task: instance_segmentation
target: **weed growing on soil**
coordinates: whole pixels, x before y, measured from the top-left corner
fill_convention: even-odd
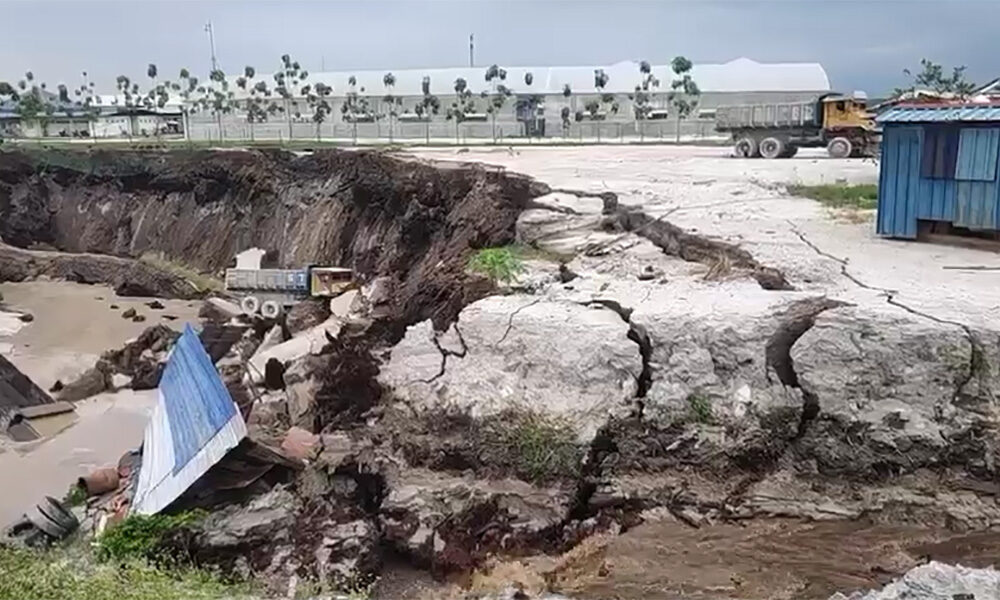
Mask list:
[[[152,515],[133,515],[106,530],[97,540],[97,554],[100,561],[126,561],[132,559],[156,559],[160,544],[167,533],[179,528],[195,524],[208,514],[202,510],[195,510],[171,515],[162,514]]]
[[[141,261],[159,269],[169,272],[188,281],[200,291],[221,292],[224,288],[223,283],[214,278],[196,271],[188,266],[168,258],[161,253],[145,253],[140,258]]]
[[[86,490],[81,485],[74,483],[67,491],[62,500],[63,504],[70,507],[78,506],[82,505],[86,502],[87,496]]]
[[[825,185],[790,185],[787,189],[790,194],[813,199],[830,208],[855,208],[865,210],[877,209],[877,201],[878,193],[876,184],[861,184],[857,185],[839,184],[827,184]]]
[[[469,261],[469,270],[485,275],[495,282],[511,283],[524,269],[523,261],[517,250],[511,247],[500,247],[496,248],[484,248],[475,253]]]
[[[194,569],[180,569],[162,570],[138,561],[111,564],[95,565],[83,559],[72,557],[59,550],[41,552],[0,546],[0,598],[7,599],[56,600],[176,600],[248,597],[251,590],[247,587],[227,585],[211,573]]]
[[[695,392],[688,395],[687,400],[693,417],[696,422],[704,424],[712,424],[713,418],[710,400],[707,396],[697,392]]]
[[[538,483],[558,478],[575,477],[579,472],[582,456],[571,428],[563,422],[532,413],[510,412],[500,415],[486,423],[482,432],[485,462],[511,471],[522,479]]]

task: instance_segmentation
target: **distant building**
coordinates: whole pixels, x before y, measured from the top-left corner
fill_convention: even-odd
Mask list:
[[[310,137],[315,128],[302,87],[308,85],[312,91],[319,82],[333,89],[327,100],[333,110],[323,126],[326,135],[349,136],[356,125],[359,137],[387,137],[390,107],[385,96],[395,97],[392,131],[399,138],[422,138],[430,127],[432,136],[453,135],[454,124],[446,122],[446,112],[457,99],[455,84],[459,78],[465,81],[475,107],[461,127],[467,137],[491,137],[492,129],[489,97],[500,83],[512,92],[494,116],[503,136],[524,135],[528,121],[542,120],[545,136],[561,136],[563,108],[567,108],[574,125],[602,129],[606,135],[636,135],[633,96],[642,79],[639,63],[626,61],[607,66],[544,67],[505,67],[506,79],[490,83],[485,80],[486,66],[450,68],[321,72],[312,72],[293,89],[290,110],[294,137]],[[702,92],[695,113],[681,125],[683,134],[710,134],[716,106],[772,101],[806,101],[831,90],[824,67],[816,63],[760,63],[742,57],[724,64],[695,64],[690,74]],[[674,112],[670,103],[671,83],[676,77],[669,65],[651,65],[651,73],[660,85],[651,89],[651,110],[646,125],[649,131],[675,131]],[[287,117],[283,114],[270,115],[265,123],[248,124],[245,109],[222,117],[227,136],[249,136],[252,130],[265,137],[287,136]],[[241,89],[233,76],[228,82],[238,108],[244,108],[256,83],[264,82],[271,93],[263,101],[285,108],[285,101],[274,92],[275,82],[272,74],[258,74]],[[429,118],[418,115],[417,106],[423,100],[423,80],[428,77],[430,92],[440,100],[440,111]],[[369,114],[358,114],[342,109],[351,92],[367,100]],[[203,111],[194,117],[195,122],[211,128],[217,118]],[[595,87],[595,72],[601,68],[608,79],[603,91]],[[396,83],[387,87],[382,80],[391,71]],[[586,108],[596,100],[601,106],[593,113]],[[530,72],[530,84],[525,81]]]

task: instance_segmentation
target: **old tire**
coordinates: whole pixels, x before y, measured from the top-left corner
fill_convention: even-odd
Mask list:
[[[260,300],[254,296],[246,296],[240,300],[240,307],[244,314],[251,316],[257,314],[261,307]]]
[[[744,158],[755,158],[759,156],[759,149],[757,141],[751,137],[747,136],[738,139],[735,144],[733,149],[735,157]]]
[[[786,146],[784,142],[778,138],[774,137],[767,137],[762,140],[759,145],[759,150],[760,154],[763,158],[770,159],[780,158],[785,154]]]
[[[846,158],[851,155],[853,148],[852,142],[844,137],[838,137],[833,139],[828,143],[827,150],[830,157],[835,158]]]
[[[262,317],[269,319],[277,319],[281,314],[282,310],[281,305],[274,301],[269,300],[263,303],[260,308]]]

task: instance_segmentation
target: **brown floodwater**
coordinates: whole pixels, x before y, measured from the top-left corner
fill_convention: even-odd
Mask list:
[[[120,347],[150,326],[159,323],[180,329],[186,321],[195,322],[199,303],[189,301],[159,300],[166,308],[157,311],[148,307],[149,298],[118,298],[109,287],[50,281],[0,284],[0,292],[8,309],[32,313],[34,320],[14,327],[10,318],[0,318],[0,352],[43,389],[47,389],[57,380],[70,381],[93,365],[103,351]],[[15,519],[45,495],[61,497],[78,477],[97,467],[116,464],[122,454],[140,445],[147,420],[156,402],[156,390],[137,392],[124,390],[93,397],[77,403],[75,424],[50,438],[18,445],[0,435],[0,481],[4,481],[0,501],[0,527]],[[121,313],[129,307],[146,316],[147,321],[138,323],[122,318]],[[177,316],[175,320],[164,319],[164,315]]]

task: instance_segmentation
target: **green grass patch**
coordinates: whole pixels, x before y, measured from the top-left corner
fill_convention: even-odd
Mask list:
[[[216,575],[206,571],[194,569],[160,569],[140,561],[120,563],[94,564],[82,557],[75,557],[64,551],[55,549],[43,552],[5,547],[0,548],[0,599],[7,600],[187,600],[249,597],[251,590],[250,586],[226,584]]]
[[[510,246],[492,248],[485,248],[476,252],[469,260],[469,269],[485,276],[497,283],[509,283],[515,280],[517,276],[525,270],[522,258],[517,248]]]
[[[219,292],[224,290],[224,283],[213,277],[201,273],[182,263],[168,258],[161,253],[154,253],[150,252],[142,255],[139,260],[151,266],[173,274],[188,281],[200,291]]]
[[[86,501],[87,497],[87,493],[83,486],[73,483],[61,501],[67,506],[71,507],[83,505]]]
[[[151,515],[133,515],[107,529],[97,540],[97,558],[102,561],[154,560],[161,558],[159,554],[162,542],[167,534],[180,528],[196,524],[208,514],[203,510],[194,510],[172,515],[161,514]]]
[[[792,195],[805,197],[813,199],[830,208],[852,208],[870,210],[877,208],[878,189],[876,184],[859,184],[855,185],[843,184],[826,184],[824,185],[790,185],[787,189]]]
[[[507,412],[489,420],[483,425],[482,438],[483,457],[486,463],[512,473],[524,480],[539,483],[555,479],[576,477],[579,472],[583,456],[573,431],[567,424],[558,420],[533,413],[519,412]]]
[[[701,393],[695,392],[688,395],[687,399],[691,415],[694,421],[704,424],[710,424],[714,421],[710,400],[707,396]]]

